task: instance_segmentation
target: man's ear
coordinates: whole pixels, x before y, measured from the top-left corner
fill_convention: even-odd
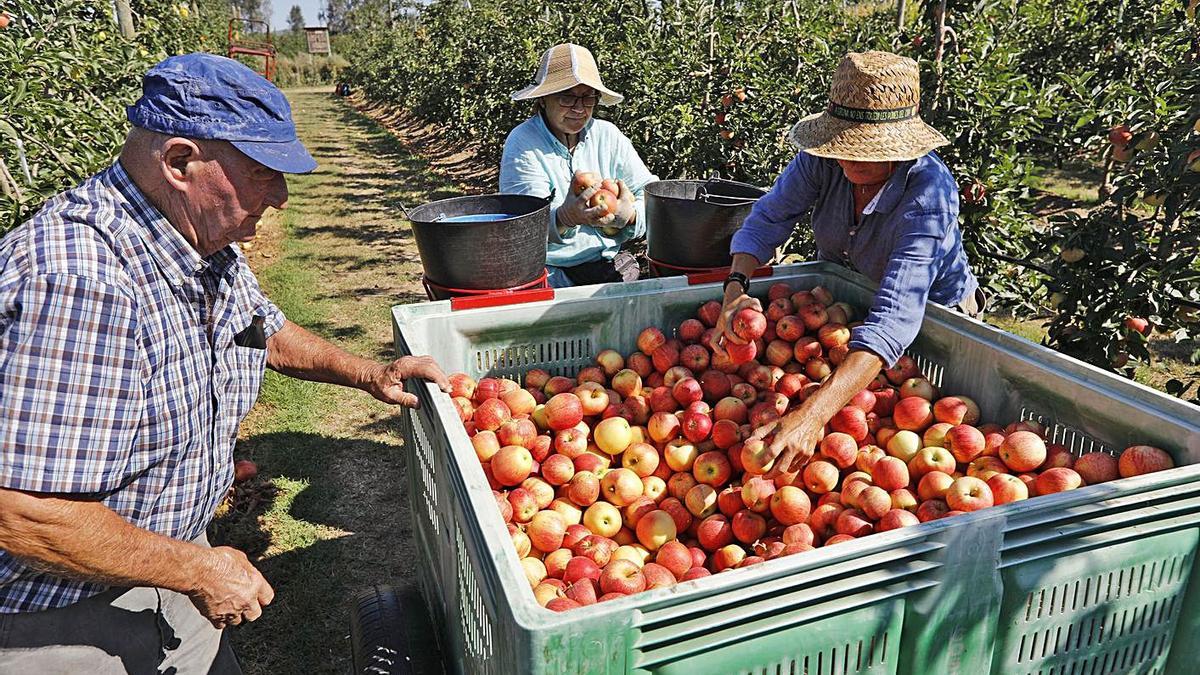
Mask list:
[[[187,184],[191,177],[191,172],[196,168],[192,164],[200,159],[202,154],[201,149],[194,141],[180,137],[172,137],[165,142],[160,156],[161,168],[165,180],[178,190],[186,190]]]

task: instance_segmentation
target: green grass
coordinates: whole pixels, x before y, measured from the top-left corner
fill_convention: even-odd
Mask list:
[[[1037,167],[1030,177],[1030,184],[1034,189],[1045,193],[1049,196],[1067,202],[1061,206],[1093,207],[1099,204],[1099,188],[1102,178],[1102,171],[1097,167],[1085,162],[1066,163],[1061,169],[1051,166]]]

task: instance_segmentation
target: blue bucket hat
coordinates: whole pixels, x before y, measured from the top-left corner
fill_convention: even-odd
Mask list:
[[[164,134],[189,138],[227,141],[247,156],[272,169],[286,173],[309,173],[317,167],[316,162],[298,139],[287,99],[276,86],[246,66],[229,58],[203,53],[169,57],[156,65],[143,77],[143,95],[131,106],[127,106],[127,118],[135,126]]]

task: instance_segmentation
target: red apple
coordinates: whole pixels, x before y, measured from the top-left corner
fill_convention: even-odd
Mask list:
[[[944,444],[951,453],[956,461],[960,463],[968,463],[984,453],[987,445],[985,436],[976,428],[967,424],[958,424],[946,432]]]
[[[731,332],[744,341],[750,342],[762,337],[766,329],[766,315],[752,308],[744,308],[735,314],[731,323]]]
[[[940,399],[935,403],[933,409],[935,417],[939,422],[945,422],[956,425],[963,424],[974,426],[979,423],[980,413],[978,405],[970,398],[963,396],[948,396]]]
[[[954,480],[950,474],[940,471],[932,471],[922,476],[919,482],[917,489],[919,498],[923,501],[935,499],[945,499],[946,494]]]
[[[1107,453],[1100,451],[1092,451],[1084,454],[1075,461],[1074,469],[1088,485],[1092,485],[1118,479],[1120,476],[1117,458]]]
[[[858,496],[858,508],[871,520],[880,520],[892,507],[892,501],[891,496],[888,492],[877,486],[867,486]]]
[[[699,483],[715,487],[723,485],[729,481],[732,473],[732,468],[725,454],[717,451],[711,451],[700,454],[693,464],[693,475]]]
[[[686,546],[678,541],[667,541],[657,551],[655,558],[656,563],[671,572],[676,579],[681,578],[692,566],[692,560],[691,555]]]
[[[869,433],[867,421],[866,412],[860,407],[849,405],[838,411],[829,421],[829,426],[833,431],[847,434],[856,441],[863,441]]]
[[[600,480],[594,473],[587,471],[575,473],[564,489],[564,494],[573,503],[581,507],[587,507],[593,504],[599,498],[600,490]]]
[[[901,509],[891,509],[882,516],[876,526],[876,532],[884,532],[904,527],[918,525],[920,521],[917,515],[909,511]]]
[[[732,528],[728,520],[724,515],[718,514],[708,517],[698,524],[696,535],[700,545],[705,551],[714,552],[724,546],[731,544],[734,539]]]
[[[1057,444],[1047,444],[1047,457],[1041,468],[1046,469],[1059,467],[1064,468],[1073,468],[1076,458],[1065,445]]]
[[[745,544],[752,544],[765,535],[767,528],[766,518],[748,509],[742,509],[734,515],[731,525],[735,538]]]
[[[712,486],[705,484],[696,484],[688,491],[683,500],[688,511],[697,519],[703,519],[715,513],[717,509],[717,492]]]
[[[528,449],[521,446],[509,445],[500,448],[489,463],[493,475],[497,481],[506,486],[513,486],[518,485],[528,477],[533,469],[533,459]]]
[[[1015,431],[1006,437],[999,451],[1000,458],[1009,469],[1018,472],[1034,471],[1046,461],[1047,449],[1044,440],[1037,434],[1030,431]]]
[[[1082,485],[1082,479],[1078,473],[1071,468],[1056,467],[1045,470],[1036,476],[1035,483],[1036,492],[1040,496],[1076,489]]]
[[[646,587],[646,580],[640,568],[634,563],[628,560],[615,560],[606,565],[600,577],[600,588],[605,593],[618,593],[627,595],[642,592]]]
[[[1009,468],[998,457],[982,456],[972,461],[968,466],[966,473],[968,475],[985,481],[997,473],[1003,474],[1009,472]]]
[[[663,510],[654,510],[640,518],[637,523],[636,530],[638,540],[648,551],[656,551],[664,544],[675,539],[677,533],[675,521],[670,514]]]
[[[994,497],[987,483],[980,479],[968,476],[955,479],[946,494],[946,502],[951,509],[960,511],[969,512],[993,506]]]
[[[986,481],[992,491],[995,505],[1005,504],[1029,498],[1029,491],[1024,481],[1016,476],[1009,474],[995,474]]]
[[[840,476],[837,466],[828,461],[810,461],[805,467],[803,473],[803,481],[806,488],[814,494],[824,494],[833,490],[836,486]],[[907,468],[904,474],[907,478]]]
[[[755,512],[760,513],[768,512],[770,508],[770,501],[776,490],[774,482],[760,476],[755,476],[744,483],[742,489],[742,498],[746,507]]]
[[[1173,460],[1170,455],[1161,449],[1146,445],[1137,445],[1125,449],[1118,458],[1118,469],[1121,477],[1125,478],[1170,469],[1175,466]]]
[[[557,393],[549,399],[545,405],[547,420],[550,429],[558,431],[576,426],[583,419],[584,413],[583,403],[576,394],[568,392]]]
[[[920,432],[933,423],[932,405],[927,399],[916,396],[910,396],[899,399],[894,409],[892,417],[896,426],[900,429]]]
[[[889,491],[907,487],[910,482],[910,474],[906,463],[897,457],[888,456],[878,460],[873,467],[871,473],[873,482],[880,487]]]
[[[828,460],[840,469],[845,469],[853,466],[858,455],[858,444],[855,438],[845,433],[835,432],[824,437],[821,441],[819,447],[821,457]],[[854,409],[858,414],[862,414],[861,410]],[[865,430],[865,419],[863,425]]]
[[[643,485],[639,476],[628,469],[620,468],[605,472],[600,481],[600,491],[603,498],[612,504],[619,507],[627,506],[643,494]]]
[[[943,448],[933,447],[927,447],[921,449],[908,463],[911,480],[918,480],[926,474],[932,471],[938,471],[948,474],[954,473],[956,466],[955,457]]]

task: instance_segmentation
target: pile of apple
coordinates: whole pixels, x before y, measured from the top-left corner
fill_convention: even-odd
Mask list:
[[[1128,447],[1118,458],[1099,451],[1074,457],[1065,446],[1046,443],[1046,430],[1035,421],[982,425],[980,408],[968,396],[941,396],[909,356],[885,371],[832,418],[815,456],[798,472],[765,477],[772,467],[765,442],[750,435],[806,399],[847,355],[854,310],[820,287],[800,292],[778,283],[770,288],[767,312],[744,310],[735,316],[730,328],[748,343],[717,356],[710,348],[721,307],[715,300],[704,304],[668,338],[658,327],[645,328],[637,338],[638,350],[626,356],[607,348],[571,379],[536,369],[525,374],[524,388],[511,380],[451,375],[452,395],[538,602],[558,612],[922,522],[1174,466],[1166,451],[1147,446]]]

